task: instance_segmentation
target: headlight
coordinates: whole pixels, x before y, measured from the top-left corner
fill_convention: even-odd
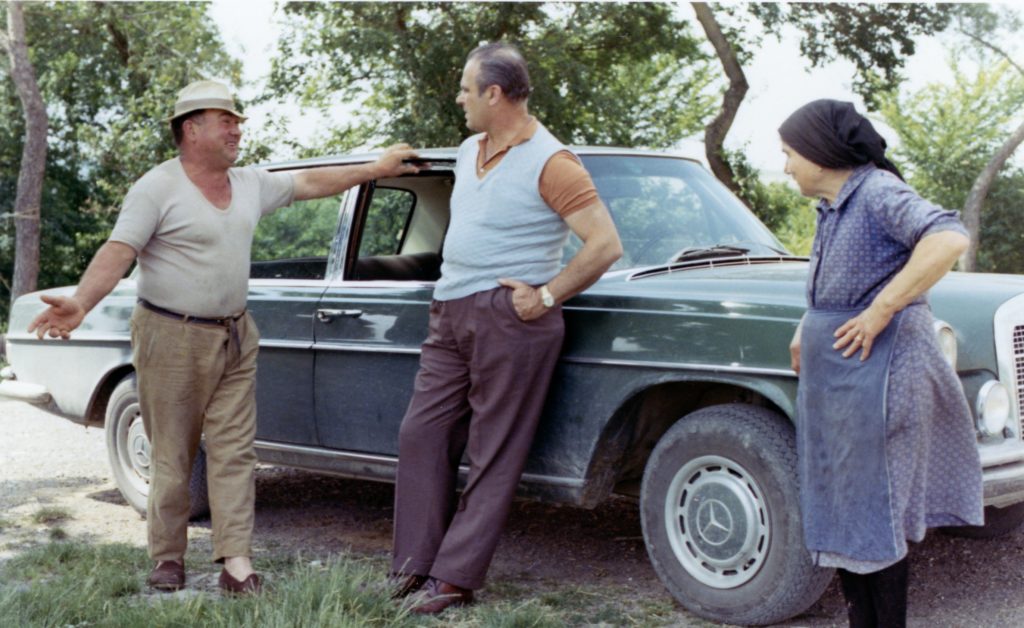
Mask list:
[[[936,319],[933,326],[934,332],[941,351],[949,364],[955,369],[957,362],[957,341],[955,333],[953,329],[948,323]]]
[[[1006,426],[1011,413],[1012,405],[1008,390],[1002,383],[996,380],[990,380],[983,385],[979,391],[976,406],[978,429],[985,436],[994,436],[1002,433]]]

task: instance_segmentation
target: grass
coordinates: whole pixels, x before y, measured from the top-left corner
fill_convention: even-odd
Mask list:
[[[57,507],[43,507],[33,514],[31,519],[34,523],[41,524],[50,525],[62,522],[72,518],[71,514],[65,509]]]
[[[515,583],[499,581],[488,586],[484,601],[468,608],[451,610],[439,618],[419,617],[389,599],[387,590],[379,586],[386,568],[381,560],[344,557],[315,563],[279,555],[255,560],[256,569],[265,575],[266,589],[262,595],[251,598],[225,599],[214,591],[191,589],[179,594],[152,593],[144,586],[144,578],[151,565],[143,549],[122,544],[91,545],[78,542],[53,542],[27,550],[0,566],[0,615],[9,626],[88,626],[140,628],[152,626],[271,627],[446,627],[543,628],[593,624],[643,626],[668,625],[672,618],[671,608],[654,609],[644,602],[625,607],[611,595],[575,587],[548,587],[548,592],[538,595]],[[218,567],[188,558],[190,585],[194,587],[205,567],[212,576]]]
[[[0,531],[10,528],[15,527],[16,524],[12,521],[0,517]]]

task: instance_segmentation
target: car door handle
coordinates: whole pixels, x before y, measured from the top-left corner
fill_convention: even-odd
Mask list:
[[[351,309],[318,309],[316,312],[316,316],[319,321],[325,323],[330,323],[335,317],[343,317],[358,318],[363,314],[363,310]]]

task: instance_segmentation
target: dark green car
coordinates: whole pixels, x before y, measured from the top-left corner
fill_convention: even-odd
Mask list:
[[[624,257],[597,284],[565,305],[567,338],[521,487],[523,496],[591,508],[614,493],[637,496],[650,559],[668,590],[693,613],[718,621],[753,624],[778,622],[806,610],[821,594],[833,572],[812,566],[802,541],[797,495],[793,413],[797,381],[789,365],[788,344],[805,307],[806,259],[788,254],[770,232],[697,162],[663,153],[580,147],[579,153],[614,217],[625,248]],[[449,214],[454,149],[422,152],[432,167],[417,175],[376,181],[334,199],[297,203],[262,220],[254,241],[249,305],[262,334],[258,374],[258,455],[263,462],[390,482],[396,473],[398,428],[410,397]],[[150,449],[140,420],[129,349],[128,320],[136,299],[134,281],[128,278],[94,309],[70,341],[39,340],[23,331],[42,307],[38,294],[24,295],[13,306],[7,342],[8,367],[0,392],[38,403],[75,421],[106,427],[111,462],[119,487],[133,507],[145,509]],[[939,339],[974,409],[986,484],[987,526],[959,532],[989,537],[1012,530],[1024,516],[1024,445],[1018,399],[1024,379],[1024,278],[952,273],[931,292]],[[272,165],[273,170],[290,170],[371,160],[367,154]],[[194,514],[205,510],[204,458],[200,455],[193,479]],[[566,260],[580,243],[569,243]]]

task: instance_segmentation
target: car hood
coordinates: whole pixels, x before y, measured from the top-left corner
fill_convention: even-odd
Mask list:
[[[747,316],[766,319],[789,318],[797,321],[806,307],[806,283],[809,264],[805,261],[710,260],[681,267],[636,269],[609,274],[592,289],[605,298],[605,305],[646,311],[691,312],[732,317]],[[928,299],[936,318],[949,323],[957,334],[960,349],[959,370],[995,369],[994,318],[996,311],[1010,300],[1024,294],[1024,275],[951,272],[929,291]],[[1020,302],[1007,307],[1021,308],[1024,321],[1024,296]]]

